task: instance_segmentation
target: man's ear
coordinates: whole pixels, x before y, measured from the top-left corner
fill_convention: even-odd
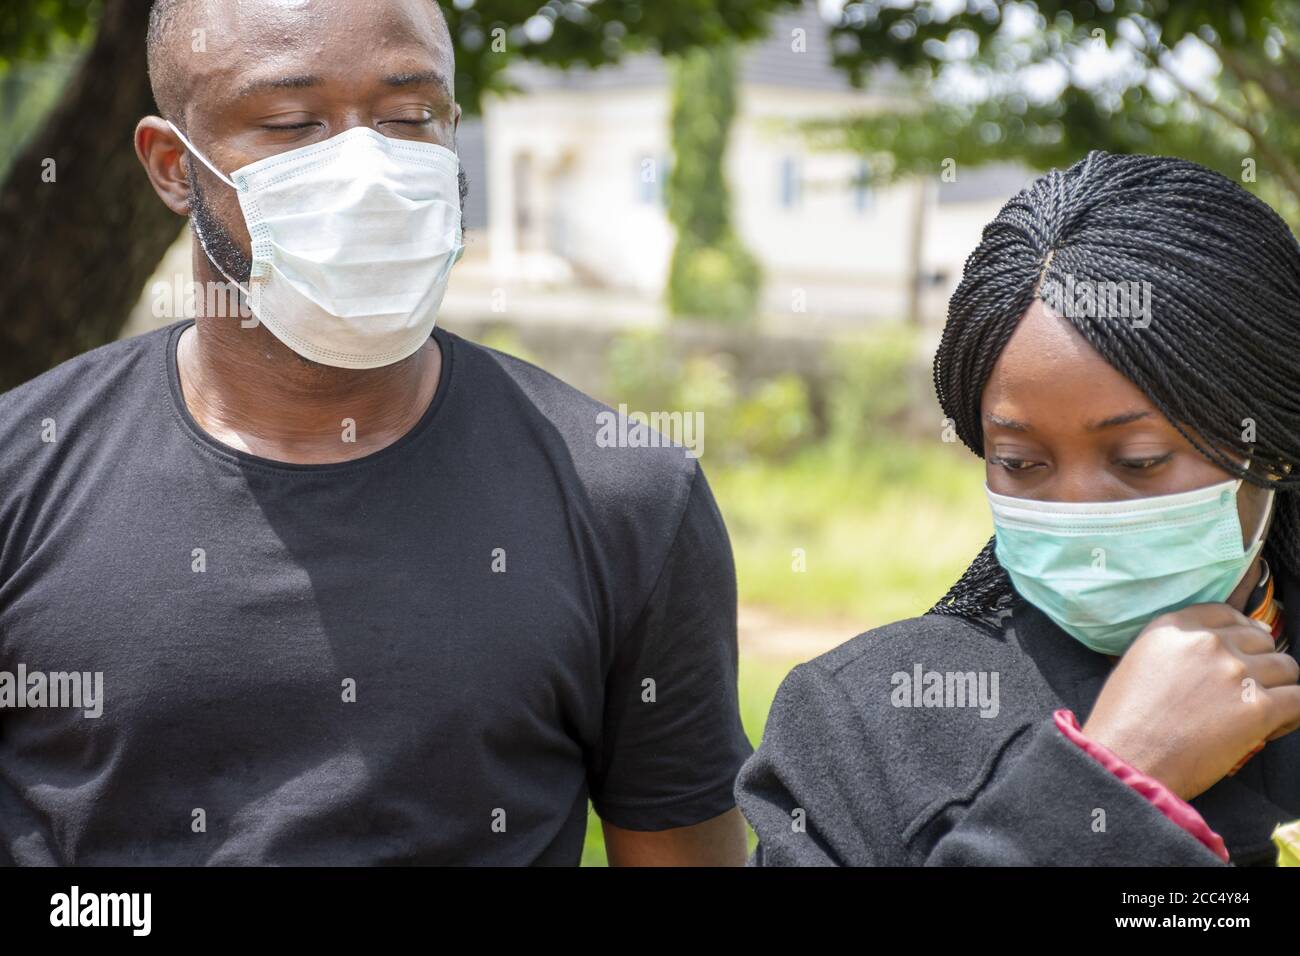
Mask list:
[[[135,150],[156,192],[165,205],[178,215],[188,216],[190,211],[190,187],[184,157],[186,149],[165,120],[157,116],[146,116],[137,123],[134,138]]]

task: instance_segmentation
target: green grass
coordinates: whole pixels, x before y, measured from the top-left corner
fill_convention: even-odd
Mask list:
[[[783,465],[765,462],[714,470],[704,466],[727,524],[735,554],[741,603],[764,607],[804,621],[851,622],[855,633],[877,625],[922,613],[937,600],[987,541],[993,531],[982,489],[984,464],[958,446],[884,440],[867,456],[819,448]],[[804,549],[806,571],[793,571],[794,549]]]
[[[983,464],[959,447],[885,439],[875,444],[870,455],[819,447],[785,463],[757,462],[740,466],[704,467],[728,527],[736,560],[741,604],[764,608],[792,620],[841,625],[847,637],[877,625],[924,612],[958,576],[992,533],[982,489]],[[767,657],[741,649],[739,695],[742,722],[752,744],[757,748],[776,689],[793,666],[818,652],[797,659]],[[603,867],[607,861],[599,819],[590,809],[582,865]],[[807,571],[792,571],[794,548],[804,548]],[[748,831],[751,851],[757,839]]]

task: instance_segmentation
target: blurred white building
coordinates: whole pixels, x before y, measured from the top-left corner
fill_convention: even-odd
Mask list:
[[[738,232],[764,268],[763,308],[769,318],[824,319],[834,322],[906,316],[914,276],[920,275],[920,311],[937,319],[983,226],[1029,177],[1021,170],[1004,168],[962,171],[953,184],[935,180],[872,188],[866,164],[857,156],[813,151],[794,124],[819,117],[839,118],[881,109],[895,86],[883,71],[867,90],[856,90],[831,64],[827,25],[810,5],[801,13],[775,18],[770,36],[744,50],[738,85],[738,110],[727,152],[733,216]],[[663,60],[642,54],[613,67],[559,71],[520,62],[510,72],[519,93],[487,100],[481,121],[463,123],[458,144],[472,185],[466,225],[478,234],[448,304],[459,310],[481,300],[475,285],[524,290],[603,290],[659,309],[675,235],[666,215],[663,186],[672,160],[670,129],[671,77]]]

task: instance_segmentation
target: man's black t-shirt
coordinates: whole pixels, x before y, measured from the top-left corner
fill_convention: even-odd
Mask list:
[[[699,464],[679,447],[601,447],[598,404],[538,368],[437,329],[443,375],[429,410],[400,441],[356,461],[323,465],[282,464],[228,448],[198,428],[181,397],[174,347],[187,321],[83,355],[0,397],[0,862],[27,864],[576,864],[580,858],[589,795],[599,816],[626,829],[655,830],[694,824],[732,809],[735,774],[751,752],[738,712],[734,569],[726,532]],[[102,676],[101,714],[89,705],[96,673]],[[88,696],[73,703],[74,671]]]

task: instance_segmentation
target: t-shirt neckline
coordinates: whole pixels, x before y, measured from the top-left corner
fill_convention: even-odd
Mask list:
[[[230,446],[216,439],[203,429],[193,417],[184,399],[179,376],[177,349],[180,336],[196,320],[188,319],[173,324],[164,338],[163,363],[172,409],[186,435],[205,451],[244,467],[300,475],[316,475],[331,474],[366,468],[388,460],[401,453],[430,431],[450,389],[454,365],[452,336],[439,326],[435,326],[432,335],[440,348],[441,372],[434,396],[418,421],[394,442],[365,456],[348,461],[324,463],[295,463],[266,458]]]

